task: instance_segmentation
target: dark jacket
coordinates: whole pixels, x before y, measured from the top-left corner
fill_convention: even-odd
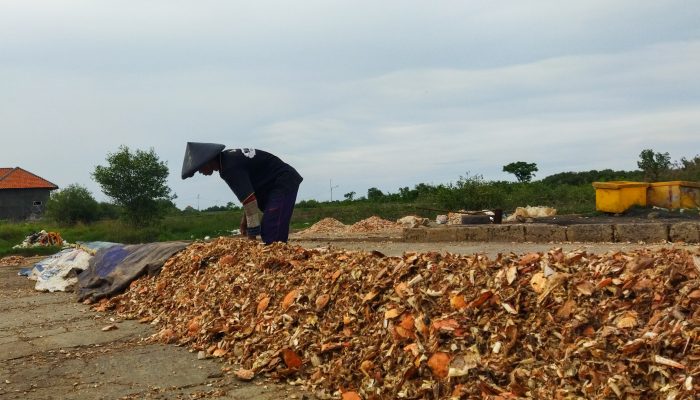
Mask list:
[[[221,152],[220,157],[221,165],[220,176],[229,186],[241,203],[252,193],[256,194],[260,207],[264,208],[266,201],[274,191],[288,192],[297,190],[303,179],[294,168],[273,154],[257,149],[242,148],[244,149],[231,149]]]

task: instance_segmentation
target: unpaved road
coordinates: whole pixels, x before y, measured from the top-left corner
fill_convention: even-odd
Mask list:
[[[177,346],[146,343],[143,339],[156,332],[154,327],[131,321],[113,320],[113,316],[92,311],[86,306],[75,302],[74,294],[67,293],[41,293],[33,290],[34,282],[17,275],[20,267],[0,267],[0,399],[183,399],[206,398],[239,399],[301,399],[309,396],[293,386],[276,384],[259,378],[249,383],[239,382],[229,373],[222,372],[222,367],[229,367],[218,360],[208,359],[198,360],[197,354]],[[482,253],[493,257],[496,253],[546,251],[555,247],[562,247],[566,250],[580,249],[595,253],[618,250],[630,250],[642,246],[637,244],[557,244],[505,243],[436,243],[292,241],[307,247],[330,246],[337,249],[364,250],[377,250],[387,255],[398,255],[412,251],[434,251],[467,254]],[[101,329],[114,324],[118,329],[106,331]],[[697,251],[699,247],[675,245]]]

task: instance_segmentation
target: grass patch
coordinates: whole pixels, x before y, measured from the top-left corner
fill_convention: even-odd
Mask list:
[[[4,257],[10,255],[19,255],[27,257],[38,256],[51,255],[61,251],[61,247],[55,246],[36,246],[38,247],[22,248],[15,249],[9,248],[0,248],[0,257]]]

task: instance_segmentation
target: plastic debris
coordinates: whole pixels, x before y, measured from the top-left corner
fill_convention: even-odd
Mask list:
[[[62,236],[57,232],[48,232],[42,229],[41,231],[33,233],[27,236],[20,244],[13,246],[14,249],[21,248],[26,248],[42,246],[67,246],[69,243],[63,240]]]

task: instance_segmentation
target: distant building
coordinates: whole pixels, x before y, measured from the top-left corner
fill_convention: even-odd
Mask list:
[[[58,189],[58,186],[50,182],[19,167],[13,168],[0,168],[0,220],[23,220],[39,218],[43,214],[44,208],[52,190]]]

